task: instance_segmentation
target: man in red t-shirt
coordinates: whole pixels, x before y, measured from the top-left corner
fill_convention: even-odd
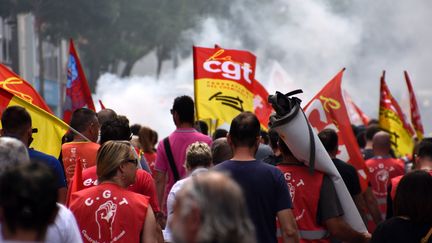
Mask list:
[[[70,185],[70,181],[74,174],[76,164],[76,160],[80,160],[83,169],[96,165],[96,156],[100,145],[96,143],[100,127],[98,122],[97,115],[94,111],[86,108],[81,108],[74,111],[72,115],[70,126],[74,129],[81,133],[84,137],[77,134],[73,134],[73,141],[62,145],[62,160],[67,181]]]
[[[391,157],[390,152],[391,145],[390,140],[390,136],[387,132],[381,131],[374,135],[373,140],[373,149],[374,157],[373,157],[365,162],[370,174],[370,183],[371,183],[373,192],[376,198],[383,218],[385,219],[387,202],[386,203],[387,192],[387,188],[392,178],[399,176],[404,174],[404,166],[403,162],[397,159]]]

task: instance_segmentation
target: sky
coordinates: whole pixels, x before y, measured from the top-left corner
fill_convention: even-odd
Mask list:
[[[294,86],[303,89],[304,93],[299,96],[305,104],[339,71],[345,67],[343,86],[362,110],[371,117],[378,117],[379,79],[383,70],[386,70],[386,81],[395,98],[403,104],[406,96],[406,87],[403,75],[404,69],[409,72],[421,111],[422,119],[427,133],[432,132],[432,126],[428,123],[432,119],[431,106],[432,85],[429,79],[429,72],[432,61],[432,31],[430,27],[432,5],[432,1],[395,1],[385,0],[379,1],[367,0],[361,1],[333,0],[279,0],[265,1],[235,0],[226,9],[231,17],[223,19],[203,17],[195,28],[186,31],[182,34],[191,38],[191,45],[210,47],[218,44],[227,49],[239,49],[251,51],[257,56],[256,78],[268,87],[268,82],[274,63],[279,63]],[[176,69],[165,66],[158,81],[144,62],[136,64],[132,77],[120,78],[114,74],[105,74],[99,79],[95,97],[102,100],[106,106],[114,109],[120,114],[128,116],[132,124],[137,123],[149,126],[159,132],[160,139],[175,129],[169,110],[175,97],[184,94],[193,96],[193,66],[192,57],[183,58]],[[279,87],[280,92],[289,92],[285,87]]]

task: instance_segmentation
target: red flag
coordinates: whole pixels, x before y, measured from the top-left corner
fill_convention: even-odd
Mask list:
[[[369,121],[369,117],[366,115],[364,113],[354,102],[346,90],[343,90],[344,97],[345,103],[349,116],[351,123],[358,126],[359,125],[367,125]]]
[[[69,186],[67,194],[66,205],[68,205],[69,207],[70,199],[71,195],[75,192],[82,190],[84,188],[83,184],[82,173],[82,163],[80,158],[75,158],[75,165],[74,174],[71,181],[71,185]]]
[[[9,68],[0,63],[0,88],[1,88],[36,106],[52,114],[51,110],[45,102],[44,100],[39,94],[31,85],[16,74],[8,69]]]
[[[410,105],[411,118],[411,122],[414,128],[417,135],[417,138],[422,139],[424,134],[424,131],[421,119],[420,112],[416,99],[414,91],[409,77],[407,71],[404,71],[404,74],[409,93]]]
[[[390,134],[391,138],[392,147],[397,156],[403,156],[410,155],[414,146],[412,138],[415,133],[411,125],[407,122],[406,118],[401,109],[399,105],[392,95],[385,81],[385,71],[384,71],[380,81],[380,96],[379,119],[379,126]]]
[[[101,107],[101,109],[106,109],[106,108],[100,99],[99,98],[99,103]]]
[[[261,126],[266,127],[264,128],[268,129],[269,117],[273,110],[272,106],[268,103],[268,97],[269,95],[267,91],[257,79],[253,84],[253,91],[254,95],[253,102],[254,112],[260,122]]]
[[[338,158],[339,158],[353,165],[358,170],[361,185],[364,190],[367,186],[367,180],[366,167],[351,126],[345,103],[343,99],[341,85],[343,73],[345,69],[343,69],[330,81],[326,84],[322,90],[308,103],[304,109],[309,121],[314,129],[318,132],[326,128],[332,128],[337,132],[338,136],[339,147]]]
[[[95,109],[90,90],[79,59],[74,46],[72,39],[70,41],[70,51],[67,72],[66,97],[65,101],[64,108],[63,120],[67,123],[69,123],[71,118],[72,113],[77,109],[87,106],[91,110],[95,111]]]

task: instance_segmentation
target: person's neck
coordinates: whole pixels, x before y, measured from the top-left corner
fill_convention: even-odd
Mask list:
[[[372,141],[366,141],[366,145],[365,145],[364,149],[372,149],[372,145],[373,145]]]
[[[194,128],[193,124],[187,123],[179,123],[176,127],[178,128],[176,129],[183,128]]]
[[[115,176],[110,179],[102,181],[100,184],[109,183],[115,184],[123,188],[126,188],[130,185],[126,185],[126,183],[122,180],[121,180],[120,176],[117,175]]]
[[[6,224],[2,224],[2,233],[4,240],[17,241],[25,241],[34,242],[39,241],[38,236],[39,236],[38,232],[34,230],[16,229],[15,233],[13,233],[11,232]]]
[[[242,161],[248,161],[255,160],[255,157],[256,149],[247,147],[236,147],[238,148],[234,148],[234,155],[231,160]]]
[[[75,134],[73,141],[74,142],[88,142],[90,141],[86,139],[90,139],[90,137],[91,137],[89,133],[85,132],[80,133],[84,136],[85,136],[85,138],[79,135],[80,134]]]
[[[374,150],[373,152],[374,156],[379,156],[384,157],[389,156],[391,155],[387,152],[389,151]]]
[[[300,162],[297,158],[292,155],[286,155],[282,154],[283,156],[283,162],[288,163],[300,163]]]

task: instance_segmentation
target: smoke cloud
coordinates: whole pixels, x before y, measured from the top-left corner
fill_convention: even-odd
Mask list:
[[[267,87],[270,71],[275,60],[281,65],[292,80],[297,88],[302,88],[305,93],[300,96],[305,104],[342,68],[346,67],[343,85],[356,103],[371,117],[378,117],[379,80],[382,70],[386,70],[387,82],[394,96],[400,101],[406,90],[403,71],[408,70],[416,93],[426,131],[430,132],[432,128],[427,124],[432,118],[430,104],[432,89],[428,79],[432,54],[431,50],[432,34],[428,25],[431,19],[432,1],[367,1],[295,0],[252,1],[246,0],[239,0],[227,7],[230,17],[225,19],[203,18],[197,28],[185,31],[184,35],[191,39],[190,49],[192,45],[211,47],[216,43],[227,49],[246,49],[257,55],[257,67],[256,78]],[[186,57],[175,69],[165,68],[159,80],[153,75],[142,75],[143,65],[137,64],[134,70],[139,75],[122,79],[112,74],[105,74],[98,81],[96,97],[102,99],[105,105],[130,118],[131,122],[147,125],[157,130],[162,138],[170,133],[175,128],[169,113],[174,97],[185,94],[193,97],[193,63],[191,57]],[[281,92],[291,91],[280,87]]]

